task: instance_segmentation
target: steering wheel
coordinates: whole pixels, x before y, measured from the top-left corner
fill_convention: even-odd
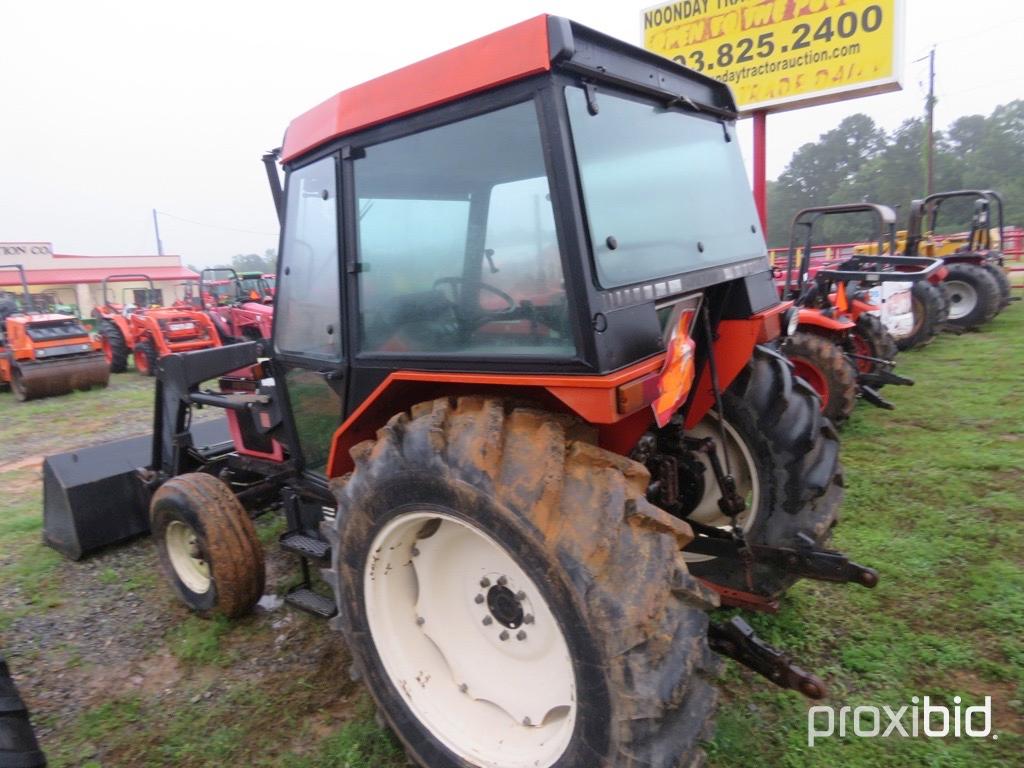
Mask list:
[[[461,302],[462,292],[468,285],[480,290],[497,296],[506,303],[507,307],[496,310],[483,310],[480,315],[487,318],[502,317],[515,313],[517,306],[514,298],[495,286],[476,280],[470,280],[460,277],[454,276],[450,277],[443,277],[436,280],[432,286],[436,289],[443,285],[451,285],[456,310],[461,309]]]

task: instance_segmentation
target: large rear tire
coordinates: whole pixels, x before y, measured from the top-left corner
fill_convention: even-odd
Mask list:
[[[337,518],[322,527],[332,546],[333,567],[324,575],[335,589],[339,612],[335,625],[345,634],[356,668],[385,717],[417,763],[432,768],[518,768],[669,767],[695,764],[701,757],[699,741],[706,737],[716,695],[711,678],[715,664],[706,642],[707,617],[715,596],[690,575],[679,551],[689,527],[645,500],[649,476],[644,466],[574,438],[577,420],[481,397],[426,402],[392,418],[375,439],[353,447],[354,473],[336,482]]]
[[[948,266],[949,271],[944,283],[951,302],[948,325],[961,330],[972,330],[988,322],[997,314],[1000,304],[1000,291],[995,279],[988,270],[981,266],[969,263],[955,263]]]
[[[102,320],[99,325],[99,334],[103,351],[110,365],[110,372],[115,373],[122,373],[126,371],[129,351],[124,335],[114,322],[107,320]]]
[[[855,369],[840,346],[831,340],[811,332],[799,331],[784,340],[780,347],[782,352],[792,363],[797,375],[807,381],[820,398],[822,412],[837,426],[842,425],[849,417],[856,405],[858,389]]]
[[[995,281],[999,290],[999,302],[997,314],[1011,303],[1012,287],[1008,276],[1003,268],[996,263],[986,262],[984,267]]]
[[[793,376],[788,361],[765,347],[757,347],[751,361],[722,397],[728,440],[739,448],[731,461],[734,476],[739,480],[738,493],[747,500],[747,510],[737,518],[748,543],[784,547],[798,547],[801,534],[823,545],[837,521],[843,493],[838,436],[830,421],[822,415],[815,393],[800,378]],[[773,565],[753,564],[749,573],[737,560],[691,555],[686,556],[692,573],[717,585],[771,599],[780,597],[798,578]],[[704,524],[726,527],[732,523],[719,512],[714,516],[718,495],[716,490],[709,500],[707,515],[690,515]],[[711,436],[718,438],[717,416],[712,413],[703,423]]]
[[[177,594],[190,609],[203,616],[221,615],[235,617],[246,614],[263,595],[265,572],[263,551],[250,518],[230,489],[219,479],[204,473],[188,473],[173,478],[161,486],[153,496],[150,511],[152,533],[157,546],[161,568]]]
[[[942,328],[948,315],[948,297],[944,296],[943,288],[936,286],[925,280],[915,281],[911,290],[912,309],[914,320],[912,328],[908,334],[895,337],[896,346],[901,351],[923,346],[933,341]]]

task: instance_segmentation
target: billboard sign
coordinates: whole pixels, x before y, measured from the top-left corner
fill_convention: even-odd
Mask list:
[[[784,110],[901,89],[904,28],[904,0],[685,0],[662,3],[642,11],[643,47],[730,85],[742,113]]]

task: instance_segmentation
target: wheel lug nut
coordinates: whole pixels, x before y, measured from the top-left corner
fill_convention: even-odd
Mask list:
[[[492,624],[493,620],[491,616],[485,616],[483,619],[483,625],[488,626]]]
[[[517,600],[521,602],[525,600],[526,598],[526,593],[523,591],[518,591],[515,596]]]
[[[506,586],[508,581],[506,577],[503,575],[497,580],[497,584],[500,586]]]
[[[532,720],[528,717],[524,717],[523,721],[522,722],[523,725],[528,727],[532,725]]]
[[[517,640],[522,641],[526,639],[527,635],[525,631],[521,630],[516,635]]]
[[[480,581],[480,585],[482,588],[486,588],[490,586],[491,582],[490,581],[487,577],[483,577]]]
[[[485,598],[482,594],[478,594],[474,599],[475,603],[477,604],[481,604],[483,603]]]
[[[411,556],[413,557],[417,557],[420,553],[419,549],[415,546],[414,545],[411,549]]]
[[[425,619],[422,617],[417,617],[416,620],[417,625],[421,626],[425,623]]]
[[[525,624],[533,624],[535,619],[533,615],[531,614],[526,614],[523,620]]]
[[[509,636],[509,635],[508,631],[504,630],[500,633],[499,638],[500,640],[504,641],[508,640]]]
[[[466,693],[468,690],[468,685],[464,683],[459,686],[460,693]]]

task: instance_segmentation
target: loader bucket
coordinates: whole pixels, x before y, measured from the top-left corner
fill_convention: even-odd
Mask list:
[[[43,542],[74,561],[99,549],[149,532],[148,492],[138,477],[138,470],[151,459],[153,436],[144,435],[46,457],[43,464]],[[194,445],[208,446],[231,442],[225,418],[195,423],[191,429]]]
[[[101,351],[62,359],[57,358],[32,361],[21,361],[17,363],[14,373],[14,390],[19,400],[28,400],[45,397],[67,394],[76,389],[88,389],[94,386],[106,386],[110,375],[109,364]]]

